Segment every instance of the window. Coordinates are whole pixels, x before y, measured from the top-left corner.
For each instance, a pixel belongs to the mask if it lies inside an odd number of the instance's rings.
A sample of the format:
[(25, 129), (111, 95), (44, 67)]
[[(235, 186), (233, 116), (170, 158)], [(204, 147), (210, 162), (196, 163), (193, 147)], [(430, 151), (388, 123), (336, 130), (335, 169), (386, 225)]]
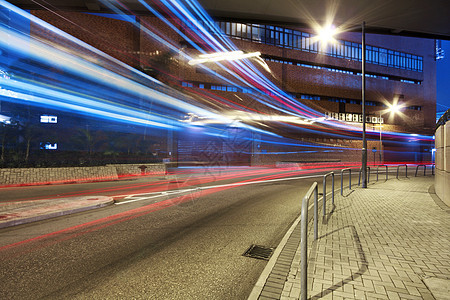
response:
[(401, 53), (400, 55), (399, 62), (399, 66), (401, 69), (405, 69), (406, 67), (406, 60), (405, 53)]
[(394, 66), (397, 68), (400, 68), (400, 53), (397, 51), (396, 50), (394, 54), (395, 56)]
[(252, 39), (253, 41), (260, 42), (261, 41), (260, 30), (259, 26), (258, 26), (254, 24), (253, 23), (252, 30)]
[(382, 48), (380, 48), (379, 51), (379, 64), (382, 65), (387, 65), (387, 50)]
[(388, 50), (388, 66), (394, 66), (394, 52), (392, 50)]
[(53, 144), (49, 142), (42, 142), (40, 143), (40, 147), (41, 149), (50, 150), (57, 150), (58, 148), (57, 143), (53, 143)]
[(242, 37), (242, 24), (240, 23), (236, 23), (236, 36), (238, 37)]
[(40, 118), (40, 123), (51, 123), (55, 124), (59, 121), (57, 121), (57, 116), (47, 115), (41, 115)]
[(424, 70), (422, 69), (423, 67), (422, 66), (423, 58), (422, 57), (418, 57), (418, 70), (420, 71)]

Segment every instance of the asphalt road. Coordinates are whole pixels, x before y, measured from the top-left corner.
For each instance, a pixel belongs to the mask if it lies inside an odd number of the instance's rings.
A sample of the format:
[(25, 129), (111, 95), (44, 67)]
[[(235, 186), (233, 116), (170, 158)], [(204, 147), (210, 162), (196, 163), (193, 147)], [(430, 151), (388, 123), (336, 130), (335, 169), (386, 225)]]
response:
[[(300, 179), (243, 185), (224, 186), (207, 189), (189, 191), (179, 194), (158, 194), (139, 185), (138, 191), (152, 193), (124, 199), (139, 201), (120, 204), (101, 209), (0, 230), (0, 292), (3, 299), (246, 299), (267, 262), (242, 256), (249, 246), (256, 244), (275, 248), (291, 224), (300, 212), (301, 199), (313, 181), (321, 178)], [(270, 179), (267, 174), (249, 174), (245, 178), (228, 177), (212, 182), (203, 182), (202, 186), (225, 184), (258, 178)], [(111, 189), (113, 182), (104, 187), (95, 186), (94, 190)], [(175, 186), (186, 188), (186, 183), (182, 187), (178, 181)], [(169, 192), (174, 183), (168, 182)], [(195, 183), (196, 179), (189, 177), (190, 182)], [(117, 182), (117, 187), (125, 184)]]

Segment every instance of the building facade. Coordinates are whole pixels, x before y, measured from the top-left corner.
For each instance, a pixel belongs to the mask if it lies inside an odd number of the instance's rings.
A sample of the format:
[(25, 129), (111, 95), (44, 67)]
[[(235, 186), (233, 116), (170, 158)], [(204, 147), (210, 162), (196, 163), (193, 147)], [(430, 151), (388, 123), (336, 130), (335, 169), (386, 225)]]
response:
[[(262, 95), (267, 96), (267, 91), (261, 91), (257, 84), (251, 86), (239, 83), (239, 74), (229, 72), (225, 69), (211, 64), (206, 72), (201, 66), (191, 66), (185, 58), (186, 54), (194, 58), (200, 53), (198, 49), (209, 49), (208, 45), (199, 40), (189, 43), (186, 38), (194, 28), (172, 19), (171, 26), (154, 16), (129, 16), (125, 18), (114, 15), (61, 11), (56, 14), (44, 10), (30, 12), (35, 16), (123, 62), (193, 97), (203, 106), (231, 115), (238, 111), (255, 112), (272, 116), (276, 111), (259, 99)], [(253, 63), (257, 70), (293, 99), (317, 111), (323, 118), (339, 120), (357, 127), (361, 125), (361, 33), (342, 33), (337, 37), (338, 43), (325, 46), (312, 41), (314, 34), (310, 29), (220, 21), (216, 21), (216, 26), (221, 29), (221, 33), (210, 33), (230, 40), (236, 48), (245, 52), (260, 52), (265, 64)], [(410, 138), (397, 139), (383, 137), (383, 132), (393, 131), (409, 134), (433, 135), (435, 123), (436, 85), (435, 41), (416, 38), (366, 34), (366, 101), (367, 131), (372, 132), (368, 140), (369, 162), (379, 163), (387, 161), (430, 161), (432, 145)], [(146, 146), (153, 157), (166, 158), (179, 162), (204, 162), (216, 164), (264, 165), (282, 162), (329, 162), (360, 161), (362, 143), (359, 135), (338, 134), (331, 129), (317, 130), (311, 125), (294, 125), (276, 121), (274, 126), (264, 120), (257, 123), (260, 128), (268, 127), (279, 135), (289, 139), (289, 144), (266, 140), (256, 133), (224, 125), (222, 137), (203, 136), (193, 131), (146, 134), (152, 142)], [(51, 42), (52, 36), (30, 25), (30, 36), (45, 36)], [(401, 114), (397, 115), (386, 113), (387, 108), (397, 103), (402, 107)], [(172, 45), (176, 45), (177, 51), (161, 42), (161, 37)], [(58, 112), (52, 112), (48, 116), (58, 117)], [(44, 114), (36, 111), (36, 116)]]

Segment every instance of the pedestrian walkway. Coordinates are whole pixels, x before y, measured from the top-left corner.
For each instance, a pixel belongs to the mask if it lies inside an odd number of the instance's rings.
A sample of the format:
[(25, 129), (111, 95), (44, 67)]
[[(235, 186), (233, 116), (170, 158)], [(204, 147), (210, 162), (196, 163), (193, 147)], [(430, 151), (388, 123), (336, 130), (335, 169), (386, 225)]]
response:
[(80, 196), (78, 197), (72, 197), (26, 201), (16, 201), (0, 203), (0, 228), (8, 227), (47, 219), (97, 208), (103, 207), (114, 203), (113, 198), (105, 196)]
[[(396, 179), (369, 184), (368, 189), (356, 188), (350, 192), (347, 188), (343, 196), (336, 192), (334, 211), (331, 205), (331, 201), (327, 201), (327, 215), (319, 222), (318, 241), (313, 241), (313, 225), (309, 222), (308, 249), (308, 299), (450, 299), (450, 208), (441, 202), (431, 190), (435, 178), (428, 176)], [(297, 220), (276, 250), (248, 299), (300, 299), (300, 226)]]

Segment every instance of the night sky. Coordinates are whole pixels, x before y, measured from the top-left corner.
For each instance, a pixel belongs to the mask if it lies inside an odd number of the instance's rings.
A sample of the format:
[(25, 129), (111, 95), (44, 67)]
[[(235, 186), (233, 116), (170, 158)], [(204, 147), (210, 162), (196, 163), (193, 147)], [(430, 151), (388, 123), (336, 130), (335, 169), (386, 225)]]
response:
[(436, 107), (437, 112), (444, 112), (450, 108), (450, 41), (442, 41), (442, 47), (445, 51), (445, 55), (444, 59), (438, 60), (437, 63), (437, 109)]

